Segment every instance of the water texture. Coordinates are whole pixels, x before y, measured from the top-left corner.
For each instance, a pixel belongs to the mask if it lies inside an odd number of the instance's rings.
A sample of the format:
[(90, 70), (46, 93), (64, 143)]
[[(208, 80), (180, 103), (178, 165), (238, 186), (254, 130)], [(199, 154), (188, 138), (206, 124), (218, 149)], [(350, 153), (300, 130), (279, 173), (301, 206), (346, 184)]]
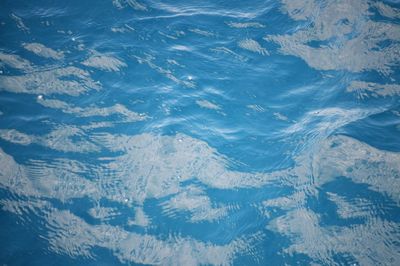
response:
[(400, 1), (345, 0), (217, 1), (168, 0), (38, 1), (2, 0), (0, 7), (0, 264), (5, 265), (293, 265), (400, 265)]

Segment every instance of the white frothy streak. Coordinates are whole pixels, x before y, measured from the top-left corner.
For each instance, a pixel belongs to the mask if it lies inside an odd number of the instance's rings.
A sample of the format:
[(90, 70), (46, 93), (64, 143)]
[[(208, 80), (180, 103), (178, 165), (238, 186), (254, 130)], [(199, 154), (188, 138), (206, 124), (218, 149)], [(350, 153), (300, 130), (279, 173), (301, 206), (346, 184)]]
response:
[(40, 94), (46, 95), (55, 94), (64, 94), (74, 96), (82, 94), (93, 89), (98, 91), (101, 87), (99, 83), (93, 81), (90, 77), (89, 73), (77, 67), (70, 66), (68, 67), (41, 71), (15, 76), (0, 76), (0, 90), (3, 90), (15, 93)]
[(113, 4), (116, 8), (121, 9), (125, 8), (125, 7), (129, 6), (136, 10), (141, 11), (146, 11), (147, 9), (147, 7), (143, 4), (142, 4), (135, 0), (113, 0)]
[(12, 68), (21, 70), (26, 71), (31, 71), (32, 69), (33, 68), (31, 63), (27, 60), (17, 55), (4, 53), (5, 52), (0, 52), (0, 64), (4, 64)]
[(39, 43), (27, 43), (22, 46), (27, 50), (32, 52), (38, 55), (39, 56), (46, 58), (51, 58), (56, 60), (60, 60), (64, 58), (64, 56), (63, 52), (58, 52)]
[(346, 89), (347, 92), (352, 92), (356, 93), (357, 97), (361, 99), (369, 97), (390, 97), (398, 95), (400, 95), (400, 85), (396, 84), (379, 84), (371, 82), (357, 81), (353, 81)]
[[(311, 26), (306, 28), (301, 27), (292, 34), (276, 35), (268, 35), (264, 39), (281, 45), (281, 53), (300, 57), (311, 67), (321, 70), (344, 70), (355, 72), (374, 70), (387, 75), (393, 72), (392, 67), (397, 66), (400, 48), (398, 41), (400, 37), (400, 28), (397, 24), (386, 22), (376, 21), (371, 18), (370, 8), (375, 5), (372, 1), (355, 0), (351, 1), (342, 0), (329, 2), (322, 4), (316, 1), (301, 1), (283, 0), (283, 11), (289, 15), (293, 20), (312, 22)], [(382, 8), (379, 11), (391, 16), (393, 12)], [(392, 44), (383, 47), (379, 44), (386, 41)], [(309, 42), (317, 42), (312, 47)]]
[(93, 67), (101, 70), (110, 71), (119, 71), (121, 67), (125, 67), (127, 66), (125, 63), (118, 59), (114, 57), (107, 55), (96, 54), (83, 61), (82, 64), (89, 67)]
[(120, 104), (116, 104), (112, 106), (108, 107), (103, 107), (91, 106), (84, 108), (72, 106), (65, 102), (59, 100), (51, 99), (39, 99), (38, 103), (44, 106), (49, 108), (60, 109), (65, 113), (72, 114), (82, 117), (102, 116), (105, 117), (110, 116), (115, 114), (124, 117), (124, 122), (133, 122), (145, 120), (147, 116), (143, 114), (139, 114), (128, 109), (124, 105)]
[(262, 55), (269, 55), (269, 54), (265, 48), (261, 47), (261, 46), (257, 41), (250, 39), (245, 39), (238, 42), (238, 46), (243, 49), (258, 53)]
[(221, 107), (209, 101), (205, 100), (198, 100), (197, 99), (196, 104), (199, 106), (203, 108), (214, 110), (221, 110)]
[(27, 33), (31, 32), (30, 31), (30, 30), (24, 23), (22, 19), (13, 13), (10, 14), (12, 15), (10, 15), (12, 19), (16, 22), (17, 27), (21, 30)]
[(244, 23), (236, 22), (229, 22), (226, 24), (230, 27), (235, 28), (265, 28), (265, 25), (262, 24), (257, 22), (242, 22)]

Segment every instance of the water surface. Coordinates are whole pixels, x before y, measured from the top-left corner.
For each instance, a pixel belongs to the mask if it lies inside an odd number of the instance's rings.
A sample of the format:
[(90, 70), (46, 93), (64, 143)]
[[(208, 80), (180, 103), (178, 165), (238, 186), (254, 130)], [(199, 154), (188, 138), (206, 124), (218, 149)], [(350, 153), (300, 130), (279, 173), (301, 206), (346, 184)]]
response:
[(0, 5), (0, 260), (3, 265), (139, 265), (143, 264), (190, 265), (400, 265), (400, 4), (396, 1), (339, 0), (225, 1), (166, 1), (144, 0), (72, 1), (30, 1), (4, 0)]

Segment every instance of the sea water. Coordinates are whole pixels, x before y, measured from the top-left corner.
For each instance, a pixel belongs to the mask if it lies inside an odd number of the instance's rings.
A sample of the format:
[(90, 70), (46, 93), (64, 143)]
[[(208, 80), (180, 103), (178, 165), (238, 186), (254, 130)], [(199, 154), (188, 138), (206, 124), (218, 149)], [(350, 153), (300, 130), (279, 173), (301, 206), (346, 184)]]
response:
[(400, 265), (400, 3), (396, 1), (349, 0), (213, 1), (173, 0), (33, 1), (3, 0), (0, 4), (0, 259), (1, 265), (138, 265), (142, 264), (191, 265)]

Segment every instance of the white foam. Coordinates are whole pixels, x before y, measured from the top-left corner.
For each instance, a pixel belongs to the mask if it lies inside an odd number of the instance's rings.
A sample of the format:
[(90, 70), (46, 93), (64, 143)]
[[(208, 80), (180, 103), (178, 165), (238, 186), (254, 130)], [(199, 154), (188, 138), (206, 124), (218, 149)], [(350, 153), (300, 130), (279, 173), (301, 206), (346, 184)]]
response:
[(221, 107), (209, 101), (205, 100), (198, 100), (197, 99), (196, 104), (203, 108), (214, 110), (221, 110)]
[(238, 46), (243, 49), (244, 49), (261, 54), (262, 55), (267, 55), (269, 54), (265, 48), (261, 47), (261, 46), (257, 41), (250, 39), (245, 39), (238, 42)]
[(278, 112), (274, 112), (273, 115), (274, 115), (276, 119), (283, 121), (287, 121), (289, 120), (288, 117)]
[(142, 207), (139, 207), (135, 208), (135, 215), (134, 219), (128, 222), (129, 225), (135, 225), (143, 227), (145, 227), (149, 226), (151, 222), (150, 219), (145, 213)]
[(226, 215), (227, 211), (226, 207), (220, 206), (212, 206), (212, 203), (208, 196), (200, 188), (193, 186), (189, 186), (189, 187), (182, 189), (182, 191), (167, 201), (162, 203), (163, 213), (171, 217), (175, 216), (177, 212), (189, 212), (191, 215), (190, 221), (193, 222), (208, 221), (210, 222), (218, 219)]
[(184, 51), (189, 52), (193, 50), (189, 47), (184, 45), (174, 45), (170, 47), (171, 50)]
[(238, 54), (226, 47), (215, 47), (217, 48), (212, 48), (209, 50), (213, 51), (227, 54), (231, 55), (237, 59), (241, 61), (247, 61), (247, 58), (243, 56)]
[(0, 52), (0, 62), (12, 68), (13, 68), (25, 71), (32, 71), (33, 67), (31, 63), (27, 60), (17, 55), (11, 54), (5, 54), (7, 53)]
[[(373, 70), (388, 75), (397, 64), (400, 45), (397, 41), (400, 37), (400, 27), (392, 23), (373, 20), (370, 10), (375, 2), (359, 0), (349, 1), (344, 0), (334, 1), (322, 5), (315, 1), (283, 0), (283, 11), (293, 19), (299, 21), (306, 21), (310, 23), (310, 27), (300, 27), (294, 33), (279, 35), (267, 35), (264, 40), (275, 42), (281, 46), (281, 53), (300, 57), (311, 67), (321, 70), (346, 70), (354, 72)], [(384, 41), (394, 41), (392, 45), (376, 49)], [(313, 41), (320, 42), (316, 47), (308, 44)]]
[(83, 108), (74, 106), (62, 101), (54, 99), (41, 99), (38, 103), (46, 107), (50, 108), (59, 109), (66, 113), (73, 114), (80, 117), (85, 117), (100, 116), (105, 117), (110, 116), (115, 114), (123, 117), (123, 122), (132, 122), (141, 121), (147, 119), (147, 115), (137, 113), (130, 110), (121, 104), (116, 104), (112, 106), (107, 107), (103, 107), (91, 106)]
[(241, 22), (243, 23), (237, 22), (227, 22), (227, 24), (229, 27), (236, 28), (265, 28), (265, 25), (262, 24), (257, 22)]
[[(0, 76), (0, 90), (3, 90), (15, 93), (40, 94), (44, 95), (57, 94), (65, 94), (73, 96), (76, 96), (93, 89), (98, 90), (102, 87), (98, 82), (94, 82), (90, 77), (89, 73), (79, 68), (71, 66), (46, 70), (38, 71), (21, 75), (9, 76), (4, 75)], [(16, 67), (27, 68), (26, 64), (21, 65), (13, 61), (9, 60), (10, 64), (16, 64)], [(69, 79), (65, 79), (67, 76)]]
[(137, 2), (139, 1), (133, 0), (113, 0), (113, 5), (119, 9), (122, 9), (128, 6), (129, 6), (136, 10), (142, 11), (146, 11), (147, 9), (147, 8), (144, 4)]
[(39, 43), (27, 43), (22, 46), (25, 48), (25, 49), (34, 53), (45, 58), (51, 58), (56, 60), (60, 60), (64, 58), (64, 56), (63, 52), (58, 52)]
[(253, 110), (253, 111), (260, 112), (264, 112), (266, 111), (264, 107), (261, 106), (256, 104), (251, 104), (253, 105), (247, 105), (246, 107)]
[(203, 30), (195, 28), (194, 29), (190, 29), (188, 30), (194, 33), (208, 37), (210, 37), (214, 36), (214, 34), (210, 32)]
[(182, 85), (189, 88), (194, 88), (196, 87), (194, 82), (192, 81), (178, 79), (170, 70), (166, 69), (163, 68), (153, 63), (152, 60), (155, 59), (151, 56), (144, 57), (134, 56), (140, 64), (145, 63), (151, 68), (155, 70), (159, 73), (163, 75), (167, 78), (173, 81), (178, 84)]
[[(376, 218), (370, 219), (362, 224), (353, 224), (350, 226), (336, 226), (322, 225), (319, 216), (311, 210), (304, 208), (299, 208), (293, 210), (282, 216), (274, 220), (268, 228), (273, 230), (289, 238), (293, 241), (288, 248), (284, 249), (284, 253), (288, 254), (301, 254), (306, 255), (312, 259), (314, 263), (329, 264), (334, 264), (337, 262), (332, 258), (332, 254), (348, 254), (353, 260), (353, 262), (362, 265), (372, 265), (377, 263), (388, 264), (396, 264), (400, 263), (397, 250), (393, 244), (400, 236), (400, 234), (397, 223)], [(379, 252), (370, 252), (374, 250), (379, 250)]]
[(10, 14), (12, 15), (10, 15), (12, 19), (16, 22), (17, 27), (21, 30), (27, 33), (31, 32), (30, 31), (30, 30), (24, 23), (22, 19), (13, 13)]
[(390, 97), (398, 95), (400, 95), (400, 85), (396, 84), (379, 84), (371, 82), (357, 81), (352, 81), (351, 83), (346, 89), (347, 92), (352, 92), (356, 93), (357, 97), (361, 99), (369, 97)]
[(110, 71), (119, 71), (121, 67), (125, 67), (127, 66), (125, 63), (118, 59), (114, 57), (107, 55), (97, 54), (96, 52), (96, 54), (83, 61), (82, 64), (89, 67), (93, 67), (101, 70)]
[(23, 145), (29, 145), (34, 143), (56, 150), (66, 152), (77, 152), (81, 153), (92, 152), (100, 150), (100, 148), (86, 139), (82, 130), (76, 127), (70, 126), (59, 126), (49, 133), (43, 136), (31, 135), (18, 131), (14, 129), (0, 129), (0, 138), (13, 143)]

